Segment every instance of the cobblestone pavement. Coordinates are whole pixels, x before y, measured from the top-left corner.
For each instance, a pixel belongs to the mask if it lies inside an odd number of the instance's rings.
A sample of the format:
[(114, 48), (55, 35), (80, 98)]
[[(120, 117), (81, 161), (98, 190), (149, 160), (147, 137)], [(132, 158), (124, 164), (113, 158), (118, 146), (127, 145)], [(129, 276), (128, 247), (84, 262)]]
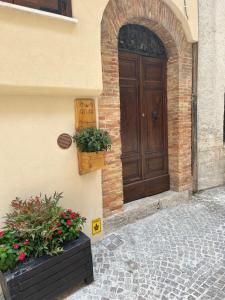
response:
[(164, 300), (180, 299), (184, 300), (205, 299), (225, 300), (225, 187), (206, 191), (194, 197), (190, 203), (180, 205), (174, 208), (166, 209), (133, 224), (126, 226), (110, 235), (93, 247), (95, 282), (87, 286), (82, 286), (71, 295), (64, 299), (69, 300), (142, 300), (146, 299), (155, 300), (159, 299)]

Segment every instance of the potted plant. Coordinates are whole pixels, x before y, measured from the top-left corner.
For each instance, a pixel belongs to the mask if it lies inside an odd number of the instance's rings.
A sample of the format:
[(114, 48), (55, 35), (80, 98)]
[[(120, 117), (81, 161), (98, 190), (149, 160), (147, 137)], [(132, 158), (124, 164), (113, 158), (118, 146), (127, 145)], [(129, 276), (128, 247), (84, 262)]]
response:
[(76, 133), (73, 137), (73, 139), (76, 144), (78, 148), (78, 152), (79, 172), (81, 175), (100, 169), (104, 168), (105, 164), (105, 152), (111, 149), (111, 139), (107, 131), (95, 128), (83, 128)]
[(19, 300), (34, 299), (54, 299), (62, 293), (84, 280), (87, 284), (93, 281), (93, 269), (90, 239), (81, 231), (86, 220), (80, 216), (80, 214), (69, 209), (65, 210), (59, 205), (59, 201), (62, 197), (62, 193), (54, 193), (52, 197), (43, 196), (33, 197), (24, 201), (17, 198), (11, 203), (12, 211), (6, 215), (5, 227), (0, 232), (0, 282), (6, 300), (13, 299)]

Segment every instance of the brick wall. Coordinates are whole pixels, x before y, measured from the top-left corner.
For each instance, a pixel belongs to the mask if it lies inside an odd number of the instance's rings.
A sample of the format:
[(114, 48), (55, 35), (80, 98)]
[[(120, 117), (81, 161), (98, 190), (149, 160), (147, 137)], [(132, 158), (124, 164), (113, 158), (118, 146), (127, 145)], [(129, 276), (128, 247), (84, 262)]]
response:
[(102, 174), (103, 202), (104, 215), (108, 216), (117, 211), (122, 209), (123, 205), (123, 193), (122, 166), (120, 157), (121, 153), (120, 124), (120, 103), (119, 86), (118, 55), (117, 40), (120, 28), (125, 24), (131, 23), (135, 24), (144, 25), (157, 34), (164, 44), (168, 53), (167, 95), (168, 99), (168, 136), (169, 158), (169, 171), (171, 179), (171, 190), (181, 191), (191, 189), (191, 109), (192, 65), (192, 49), (191, 44), (187, 42), (181, 25), (168, 6), (162, 0), (110, 0), (105, 10), (102, 21), (102, 34), (101, 38), (102, 50), (103, 88), (103, 93), (99, 100), (99, 123), (100, 127), (108, 130), (113, 139), (113, 147), (111, 152), (107, 155), (108, 167)]

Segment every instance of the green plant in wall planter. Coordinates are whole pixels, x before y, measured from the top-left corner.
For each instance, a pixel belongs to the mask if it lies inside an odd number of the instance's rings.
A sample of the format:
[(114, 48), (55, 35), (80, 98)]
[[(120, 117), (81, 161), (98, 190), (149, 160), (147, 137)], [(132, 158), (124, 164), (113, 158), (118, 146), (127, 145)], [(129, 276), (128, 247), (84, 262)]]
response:
[(105, 152), (111, 149), (112, 142), (108, 132), (100, 129), (94, 128), (83, 128), (74, 135), (73, 139), (77, 146), (78, 150), (79, 171), (81, 175), (100, 169), (105, 168)]

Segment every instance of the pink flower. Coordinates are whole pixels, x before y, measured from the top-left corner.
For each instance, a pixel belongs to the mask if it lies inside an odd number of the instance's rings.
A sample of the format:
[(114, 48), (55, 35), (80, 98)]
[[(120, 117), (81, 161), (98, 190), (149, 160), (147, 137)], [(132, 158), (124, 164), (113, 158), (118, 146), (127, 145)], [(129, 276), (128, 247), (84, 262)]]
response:
[(18, 258), (19, 261), (24, 261), (25, 257), (26, 259), (26, 253), (22, 252), (21, 252)]
[(27, 245), (28, 244), (28, 240), (26, 239), (23, 243), (23, 245)]
[(16, 251), (19, 247), (19, 244), (13, 244), (13, 247)]
[(64, 212), (62, 215), (63, 218), (66, 218), (67, 216)]
[(4, 235), (4, 231), (0, 231), (0, 237), (1, 239)]
[(72, 225), (72, 221), (71, 220), (67, 220), (66, 222), (68, 226), (71, 226)]
[(58, 231), (59, 236), (60, 235), (64, 232), (60, 229)]
[(72, 211), (73, 210), (69, 209), (65, 212), (70, 213), (72, 213)]

